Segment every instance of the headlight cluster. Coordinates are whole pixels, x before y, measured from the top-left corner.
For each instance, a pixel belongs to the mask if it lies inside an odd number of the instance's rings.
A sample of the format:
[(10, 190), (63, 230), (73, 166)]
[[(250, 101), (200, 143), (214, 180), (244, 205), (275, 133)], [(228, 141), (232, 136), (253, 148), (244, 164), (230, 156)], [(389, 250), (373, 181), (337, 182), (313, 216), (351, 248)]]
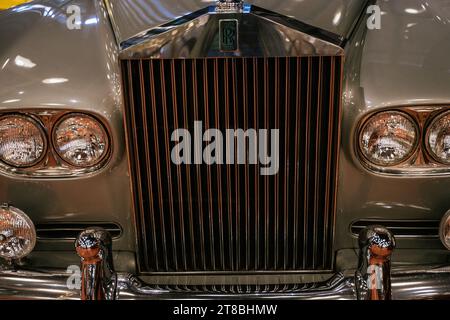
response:
[(440, 164), (446, 165), (450, 165), (450, 111), (443, 112), (434, 117), (429, 121), (421, 125), (406, 112), (394, 110), (396, 111), (385, 111), (374, 114), (365, 121), (361, 127), (359, 135), (359, 141), (360, 151), (364, 158), (376, 166), (389, 167), (398, 165), (406, 162), (415, 154), (421, 142), (421, 132), (425, 132), (425, 136), (423, 150), (427, 151), (427, 157)]
[(104, 159), (107, 154), (109, 146), (109, 137), (105, 128), (97, 119), (89, 115), (78, 113), (68, 113), (63, 116), (50, 128), (46, 128), (34, 117), (21, 114), (10, 114), (0, 117), (0, 161), (10, 167), (17, 168), (28, 168), (33, 167), (42, 162), (48, 152), (46, 151), (51, 145), (60, 159), (71, 166), (79, 168), (87, 168), (96, 166)]

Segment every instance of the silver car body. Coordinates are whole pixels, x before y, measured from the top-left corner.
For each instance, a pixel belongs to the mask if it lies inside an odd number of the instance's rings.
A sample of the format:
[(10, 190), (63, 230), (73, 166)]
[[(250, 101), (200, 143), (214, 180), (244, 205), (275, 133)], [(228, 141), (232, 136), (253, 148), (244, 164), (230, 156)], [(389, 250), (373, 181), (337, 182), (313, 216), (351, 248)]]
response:
[[(9, 202), (25, 211), (35, 223), (58, 222), (115, 222), (123, 228), (122, 236), (112, 242), (116, 267), (120, 271), (135, 272), (136, 239), (131, 200), (130, 177), (123, 122), (123, 104), (120, 69), (118, 58), (121, 42), (142, 32), (207, 6), (214, 1), (176, 1), (119, 0), (91, 1), (36, 0), (0, 13), (0, 112), (33, 108), (87, 111), (104, 118), (111, 131), (113, 143), (111, 159), (103, 169), (92, 174), (67, 178), (29, 178), (0, 172), (0, 201)], [(367, 4), (359, 0), (320, 0), (294, 1), (255, 0), (251, 3), (337, 34), (347, 40), (343, 95), (342, 144), (340, 155), (336, 231), (333, 249), (336, 253), (335, 268), (339, 270), (355, 267), (357, 262), (357, 239), (350, 233), (349, 225), (355, 220), (368, 218), (391, 219), (439, 220), (450, 207), (450, 175), (446, 173), (435, 175), (418, 175), (376, 173), (363, 166), (355, 151), (355, 136), (360, 120), (374, 111), (399, 106), (450, 106), (450, 0), (429, 0), (426, 7), (421, 0), (378, 0), (382, 13), (381, 30), (367, 30), (364, 17)], [(438, 239), (400, 238), (393, 260), (395, 264), (418, 264), (441, 263), (448, 261), (448, 253)], [(36, 266), (65, 268), (80, 261), (73, 250), (73, 240), (39, 241), (30, 258), (30, 263)], [(82, 8), (81, 29), (67, 29), (67, 7), (74, 3)], [(49, 78), (64, 78), (65, 82), (47, 85), (42, 81)], [(25, 59), (30, 62), (27, 67), (16, 63), (17, 59)]]

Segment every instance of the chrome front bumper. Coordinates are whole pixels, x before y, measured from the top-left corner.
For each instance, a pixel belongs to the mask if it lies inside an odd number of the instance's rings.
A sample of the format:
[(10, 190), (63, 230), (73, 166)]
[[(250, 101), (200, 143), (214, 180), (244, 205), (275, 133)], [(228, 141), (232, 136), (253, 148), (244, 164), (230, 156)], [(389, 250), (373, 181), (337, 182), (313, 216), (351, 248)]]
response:
[[(334, 275), (329, 281), (321, 283), (298, 284), (273, 286), (270, 291), (266, 291), (266, 286), (262, 285), (251, 292), (246, 294), (248, 286), (244, 285), (226, 286), (190, 286), (182, 285), (166, 287), (145, 284), (138, 277), (128, 274), (117, 274), (117, 287), (116, 298), (123, 300), (137, 299), (148, 300), (203, 299), (231, 300), (248, 299), (315, 300), (356, 300), (357, 298), (354, 280), (354, 269)], [(69, 275), (64, 271), (35, 270), (33, 271), (20, 270), (16, 271), (0, 271), (0, 299), (80, 299), (80, 290), (76, 288), (70, 289), (68, 285)], [(394, 300), (437, 299), (450, 299), (450, 267), (430, 266), (422, 268), (406, 269), (392, 269), (392, 294)]]
[(229, 300), (250, 299), (304, 300), (379, 300), (450, 299), (450, 266), (436, 266), (400, 268), (392, 269), (390, 257), (395, 246), (395, 238), (389, 230), (381, 226), (369, 226), (361, 232), (359, 238), (360, 251), (358, 269), (337, 273), (326, 281), (309, 283), (294, 280), (289, 283), (247, 283), (243, 280), (234, 281), (228, 284), (188, 284), (178, 283), (170, 285), (160, 285), (144, 283), (139, 277), (126, 273), (116, 273), (113, 266), (111, 237), (108, 232), (100, 228), (88, 228), (80, 234), (75, 244), (76, 250), (81, 259), (81, 268), (74, 272), (35, 270), (29, 271), (21, 269), (0, 271), (0, 299), (72, 299), (93, 300), (132, 299), (152, 300), (205, 299)]

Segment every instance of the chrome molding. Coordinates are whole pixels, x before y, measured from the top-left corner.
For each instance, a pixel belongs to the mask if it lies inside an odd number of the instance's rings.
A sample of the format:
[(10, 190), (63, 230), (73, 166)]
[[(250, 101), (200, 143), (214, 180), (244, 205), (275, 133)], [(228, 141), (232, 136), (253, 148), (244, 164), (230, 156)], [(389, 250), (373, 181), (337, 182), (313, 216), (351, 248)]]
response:
[[(308, 25), (299, 21), (256, 6), (244, 5), (238, 10), (225, 11), (219, 6), (207, 7), (155, 28), (150, 29), (122, 42), (120, 46), (122, 50), (120, 54), (120, 59), (165, 58), (194, 58), (217, 57), (288, 57), (311, 56), (340, 56), (344, 54), (344, 50), (340, 46), (343, 42), (343, 38), (330, 32)], [(238, 37), (238, 49), (234, 51), (221, 51), (220, 20), (236, 20), (239, 28)]]
[(410, 238), (419, 239), (435, 239), (439, 238), (439, 220), (411, 219), (390, 219), (368, 218), (363, 219), (359, 219), (352, 222), (349, 226), (349, 231), (354, 238), (358, 238), (361, 230), (372, 225), (382, 225), (394, 233), (396, 239)]
[(343, 298), (341, 299), (354, 299), (354, 290), (352, 280), (341, 273), (337, 273), (327, 281), (314, 283), (269, 285), (265, 284), (257, 285), (177, 285), (169, 286), (145, 284), (138, 277), (131, 275), (123, 277), (120, 286), (120, 298), (134, 297), (132, 299), (147, 299), (151, 298), (166, 299), (251, 299), (259, 298), (286, 299), (318, 299), (322, 300)]

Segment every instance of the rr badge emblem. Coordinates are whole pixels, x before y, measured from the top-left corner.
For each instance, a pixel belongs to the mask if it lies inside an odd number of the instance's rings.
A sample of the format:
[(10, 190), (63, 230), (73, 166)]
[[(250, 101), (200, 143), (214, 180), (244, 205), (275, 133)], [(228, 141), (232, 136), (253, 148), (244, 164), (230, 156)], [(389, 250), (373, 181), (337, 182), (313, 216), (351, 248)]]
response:
[(238, 20), (234, 19), (223, 19), (219, 21), (219, 27), (220, 47), (220, 51), (229, 52), (238, 51), (239, 47), (239, 25)]

